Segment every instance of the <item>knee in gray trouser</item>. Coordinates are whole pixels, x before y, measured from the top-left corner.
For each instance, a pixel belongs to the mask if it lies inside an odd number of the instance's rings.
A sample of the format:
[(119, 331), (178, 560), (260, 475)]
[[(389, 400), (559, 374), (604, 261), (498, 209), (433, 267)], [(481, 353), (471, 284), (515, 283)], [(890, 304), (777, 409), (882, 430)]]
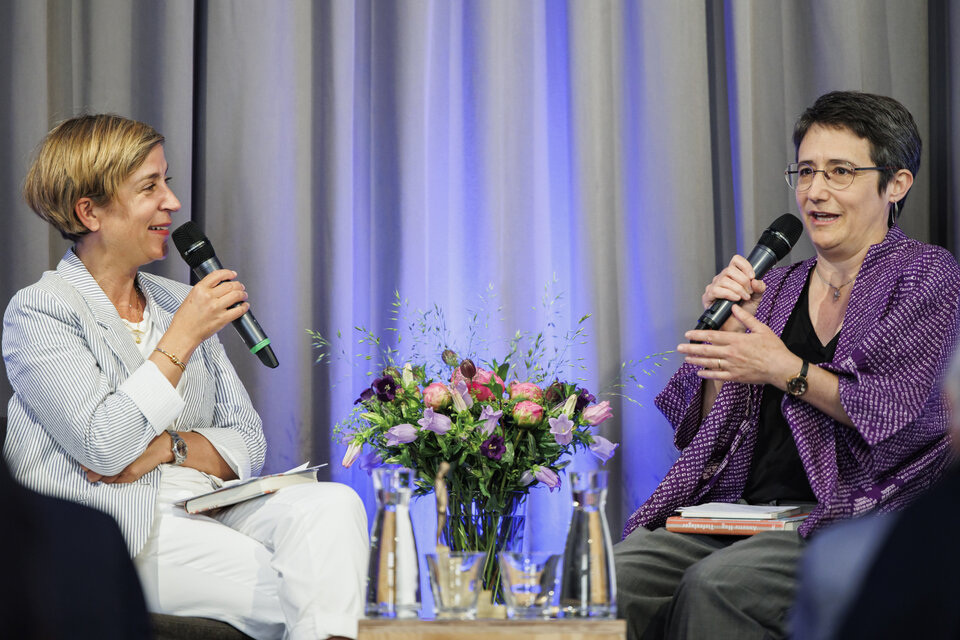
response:
[(716, 565), (709, 557), (690, 566), (684, 573), (675, 593), (673, 605), (674, 615), (688, 613), (690, 609), (696, 607), (700, 608), (713, 607), (728, 602), (727, 583), (728, 572), (725, 567)]

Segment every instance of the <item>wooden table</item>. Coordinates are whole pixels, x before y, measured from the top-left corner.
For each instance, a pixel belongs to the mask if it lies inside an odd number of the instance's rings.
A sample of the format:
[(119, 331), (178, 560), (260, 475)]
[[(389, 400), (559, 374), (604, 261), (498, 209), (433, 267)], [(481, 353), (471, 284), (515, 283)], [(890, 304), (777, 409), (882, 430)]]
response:
[(625, 621), (613, 619), (595, 620), (495, 620), (489, 619), (467, 620), (408, 620), (364, 619), (359, 622), (359, 640), (581, 640), (626, 640)]

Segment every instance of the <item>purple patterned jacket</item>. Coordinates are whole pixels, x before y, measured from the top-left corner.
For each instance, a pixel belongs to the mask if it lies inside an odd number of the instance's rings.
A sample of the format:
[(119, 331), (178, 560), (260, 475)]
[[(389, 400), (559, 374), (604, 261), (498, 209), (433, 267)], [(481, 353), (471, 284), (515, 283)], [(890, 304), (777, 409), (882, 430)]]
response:
[[(781, 405), (818, 504), (798, 530), (803, 537), (833, 521), (870, 512), (899, 510), (939, 478), (948, 460), (948, 409), (940, 387), (957, 340), (960, 317), (960, 268), (947, 250), (910, 239), (896, 226), (890, 229), (884, 241), (869, 249), (854, 285), (833, 360), (820, 366), (839, 375), (840, 401), (855, 425), (851, 428), (837, 422), (803, 401), (786, 395)], [(650, 498), (627, 520), (624, 537), (641, 525), (650, 529), (662, 526), (678, 507), (710, 501), (733, 502), (741, 497), (750, 469), (757, 433), (762, 386), (733, 383), (724, 384), (709, 414), (700, 422), (702, 384), (694, 366), (683, 364), (655, 401), (674, 428), (679, 457)], [(755, 315), (780, 336), (816, 260), (812, 259), (772, 270), (764, 279), (768, 286)]]

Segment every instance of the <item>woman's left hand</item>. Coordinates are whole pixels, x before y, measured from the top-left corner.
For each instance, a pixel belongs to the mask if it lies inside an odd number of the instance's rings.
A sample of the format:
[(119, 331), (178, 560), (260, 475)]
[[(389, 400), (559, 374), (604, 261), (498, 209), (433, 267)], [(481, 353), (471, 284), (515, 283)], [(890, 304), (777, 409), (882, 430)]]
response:
[(685, 362), (702, 367), (696, 374), (702, 378), (751, 384), (771, 384), (783, 390), (786, 386), (786, 380), (799, 369), (800, 358), (791, 352), (772, 330), (738, 305), (734, 305), (732, 309), (733, 315), (746, 329), (747, 333), (705, 330), (691, 330), (684, 335), (687, 339), (697, 341), (702, 344), (678, 344), (677, 351), (685, 355)]
[(142, 454), (118, 474), (111, 476), (104, 476), (82, 466), (90, 483), (101, 482), (108, 484), (119, 483), (131, 483), (137, 481), (144, 475), (166, 461), (167, 454), (173, 455), (170, 446), (170, 435), (163, 433), (154, 438)]

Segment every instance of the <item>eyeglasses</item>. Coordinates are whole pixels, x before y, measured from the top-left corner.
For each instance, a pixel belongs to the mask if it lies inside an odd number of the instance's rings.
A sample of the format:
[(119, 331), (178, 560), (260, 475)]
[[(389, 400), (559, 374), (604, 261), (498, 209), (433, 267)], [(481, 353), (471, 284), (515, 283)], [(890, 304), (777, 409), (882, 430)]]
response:
[(815, 169), (810, 163), (790, 163), (784, 173), (786, 181), (791, 188), (799, 192), (805, 191), (810, 188), (817, 173), (822, 173), (827, 185), (837, 190), (844, 189), (852, 184), (858, 172), (863, 171), (875, 171), (894, 170), (890, 167), (856, 167), (845, 161), (829, 161), (824, 169)]

